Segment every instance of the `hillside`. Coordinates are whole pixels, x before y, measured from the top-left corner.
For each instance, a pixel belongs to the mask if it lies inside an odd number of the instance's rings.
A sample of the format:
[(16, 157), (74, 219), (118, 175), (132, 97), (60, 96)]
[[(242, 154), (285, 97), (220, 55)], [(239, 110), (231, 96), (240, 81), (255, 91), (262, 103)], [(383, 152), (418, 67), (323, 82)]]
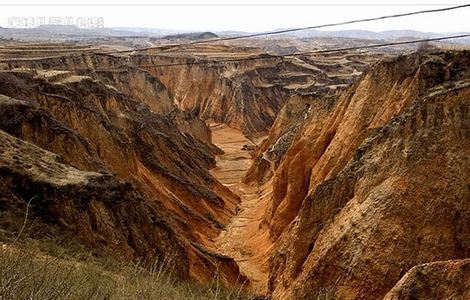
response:
[[(309, 298), (324, 293), (342, 299), (376, 299), (384, 296), (409, 269), (416, 265), (439, 260), (467, 258), (470, 250), (465, 246), (465, 237), (469, 231), (467, 202), (470, 196), (467, 186), (469, 177), (468, 144), (469, 52), (406, 56), (377, 63), (357, 82), (337, 97), (311, 98), (313, 109), (302, 118), (306, 121), (294, 123), (294, 138), (287, 139), (273, 127), (266, 143), (273, 143), (273, 150), (283, 137), (287, 142), (269, 173), (261, 162), (252, 172), (251, 178), (273, 181), (273, 193), (263, 221), (269, 225), (270, 236), (276, 247), (270, 257), (269, 288), (275, 299), (296, 298)], [(268, 152), (258, 154), (261, 160), (274, 155)]]

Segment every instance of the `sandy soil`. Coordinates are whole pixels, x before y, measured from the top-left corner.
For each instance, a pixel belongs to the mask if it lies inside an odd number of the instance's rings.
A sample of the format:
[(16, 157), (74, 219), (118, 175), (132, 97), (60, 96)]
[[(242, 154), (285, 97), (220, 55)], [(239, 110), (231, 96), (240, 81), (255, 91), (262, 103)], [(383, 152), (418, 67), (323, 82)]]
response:
[(270, 183), (262, 187), (253, 187), (242, 183), (242, 179), (252, 162), (249, 151), (242, 150), (244, 145), (253, 145), (253, 143), (238, 130), (229, 127), (223, 124), (210, 124), (213, 136), (213, 142), (226, 152), (217, 157), (217, 166), (210, 171), (217, 179), (240, 197), (241, 201), (237, 210), (238, 214), (234, 216), (231, 222), (221, 234), (215, 240), (215, 246), (218, 251), (235, 259), (241, 270), (251, 281), (250, 287), (253, 292), (261, 294), (266, 293), (267, 273), (267, 254), (271, 246), (268, 237), (268, 231), (262, 228), (261, 224), (270, 192)]

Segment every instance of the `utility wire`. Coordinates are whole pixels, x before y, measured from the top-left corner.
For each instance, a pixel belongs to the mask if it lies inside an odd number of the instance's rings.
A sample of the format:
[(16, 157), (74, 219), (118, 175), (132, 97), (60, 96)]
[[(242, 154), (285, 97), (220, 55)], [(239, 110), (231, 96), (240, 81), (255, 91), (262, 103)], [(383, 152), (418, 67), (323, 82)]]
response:
[(405, 13), (389, 15), (384, 16), (352, 20), (334, 23), (331, 23), (313, 26), (304, 27), (281, 30), (243, 35), (202, 40), (194, 41), (185, 43), (177, 44), (162, 45), (137, 49), (131, 50), (123, 50), (106, 52), (101, 54), (108, 54), (129, 53), (137, 51), (145, 51), (155, 49), (161, 49), (179, 47), (200, 44), (204, 44), (224, 41), (228, 41), (248, 38), (281, 34), (285, 33), (302, 31), (307, 30), (344, 25), (367, 22), (375, 21), (393, 18), (403, 17), (422, 14), (441, 12), (465, 8), (470, 7), (470, 3), (461, 5), (443, 8), (424, 10)]
[[(88, 52), (97, 55), (107, 55), (123, 53), (131, 53), (156, 49), (162, 49), (186, 46), (190, 45), (211, 43), (232, 40), (271, 35), (313, 29), (323, 28), (355, 23), (375, 21), (380, 20), (414, 15), (447, 11), (470, 7), (470, 3), (461, 5), (437, 9), (425, 10), (411, 12), (399, 14), (363, 19), (352, 20), (343, 22), (326, 24), (306, 27), (259, 33), (229, 37), (194, 41), (185, 43), (168, 45), (164, 45), (130, 50), (117, 50), (105, 52)], [(52, 58), (65, 58), (78, 56), (82, 56), (84, 53), (74, 53), (74, 54), (55, 56)], [(9, 61), (9, 59), (0, 59), (0, 62), (4, 62)], [(447, 39), (445, 38), (439, 38), (437, 39), (430, 39), (432, 40)], [(448, 37), (451, 38), (458, 38), (456, 37)]]
[[(406, 41), (383, 43), (360, 46), (338, 48), (332, 49), (317, 50), (300, 52), (289, 54), (280, 54), (276, 55), (268, 54), (263, 54), (259, 56), (245, 57), (247, 58), (230, 59), (215, 61), (199, 61), (179, 63), (163, 64), (152, 64), (135, 66), (135, 68), (150, 67), (160, 68), (165, 67), (169, 67), (193, 65), (201, 65), (205, 64), (210, 65), (239, 62), (255, 60), (271, 59), (275, 59), (287, 57), (295, 57), (304, 55), (325, 54), (341, 52), (345, 51), (367, 49), (401, 45), (446, 40), (470, 37), (470, 34), (464, 34), (462, 35), (448, 36), (433, 38), (412, 40)], [(119, 67), (96, 69), (89, 68), (81, 69), (73, 69), (70, 71), (97, 71), (120, 70), (126, 67), (134, 67), (132, 66), (123, 66)], [(157, 57), (157, 55), (151, 57)]]

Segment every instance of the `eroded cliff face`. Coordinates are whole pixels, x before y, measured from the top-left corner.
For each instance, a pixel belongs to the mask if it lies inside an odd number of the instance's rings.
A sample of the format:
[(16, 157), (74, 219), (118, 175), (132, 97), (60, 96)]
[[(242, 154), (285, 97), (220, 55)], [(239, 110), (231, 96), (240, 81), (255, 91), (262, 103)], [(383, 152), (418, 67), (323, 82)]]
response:
[[(60, 165), (51, 165), (46, 161), (43, 169), (58, 169), (58, 178), (67, 176), (66, 172), (70, 167), (79, 172), (92, 172), (103, 184), (89, 186), (86, 180), (66, 187), (69, 194), (57, 195), (61, 191), (48, 194), (47, 173), (40, 175), (21, 172), (9, 164), (5, 181), (11, 182), (7, 189), (20, 203), (33, 194), (44, 199), (44, 218), (50, 219), (73, 232), (89, 247), (129, 258), (162, 258), (175, 252), (179, 262), (178, 266), (181, 276), (209, 282), (218, 274), (223, 282), (231, 284), (245, 281), (233, 259), (217, 254), (211, 245), (213, 240), (235, 212), (238, 197), (212, 177), (208, 170), (215, 165), (214, 155), (221, 150), (210, 143), (210, 131), (203, 121), (178, 110), (169, 97), (164, 86), (154, 77), (142, 70), (126, 73), (98, 71), (87, 75), (41, 68), (55, 64), (56, 58), (21, 61), (22, 70), (3, 70), (0, 74), (0, 108), (2, 112), (1, 131), (60, 156)], [(26, 186), (31, 186), (31, 192), (24, 195), (13, 185), (17, 177), (16, 172), (20, 172)], [(121, 206), (107, 205), (113, 196), (124, 199)], [(19, 159), (32, 161), (28, 148), (21, 152)], [(119, 235), (107, 240), (102, 238), (113, 230), (127, 235)], [(88, 60), (77, 60), (77, 69)], [(108, 197), (105, 190), (118, 189)], [(81, 189), (91, 191), (79, 197)], [(62, 164), (68, 169), (61, 174)], [(31, 182), (36, 182), (36, 175), (41, 178), (36, 185)], [(133, 205), (144, 208), (132, 210)], [(16, 143), (9, 146), (17, 149)], [(60, 199), (70, 199), (67, 203)]]
[(274, 173), (272, 201), (265, 218), (276, 246), (271, 258), (269, 287), (274, 299), (303, 299), (325, 294), (342, 299), (376, 299), (384, 296), (411, 267), (427, 262), (468, 257), (470, 249), (465, 241), (470, 229), (469, 216), (470, 212), (468, 182), (470, 167), (469, 160), (469, 72), (470, 56), (468, 52), (405, 56), (378, 63), (337, 99), (333, 109), (328, 104), (331, 100), (323, 100), (323, 105), (306, 119)]
[[(187, 241), (179, 237), (173, 228), (174, 224), (167, 222), (172, 219), (164, 215), (165, 211), (157, 201), (149, 201), (131, 184), (119, 180), (113, 175), (87, 171), (82, 171), (63, 163), (60, 156), (0, 131), (0, 186), (0, 199), (2, 216), (6, 208), (11, 213), (24, 214), (28, 202), (29, 206), (29, 218), (37, 218), (46, 224), (60, 226), (77, 234), (78, 238), (93, 248), (96, 253), (106, 253), (126, 259), (141, 257), (150, 259), (155, 258), (164, 258), (167, 252), (179, 260), (186, 261), (190, 260)], [(176, 270), (182, 278), (189, 277), (188, 264), (176, 265)], [(2, 102), (15, 100), (8, 100), (2, 95)]]
[(303, 95), (301, 94), (290, 97), (277, 116), (266, 138), (258, 148), (253, 152), (253, 163), (243, 179), (245, 183), (256, 185), (261, 185), (267, 182), (273, 175), (278, 168), (281, 161), (294, 140), (308, 118), (315, 118), (316, 122), (320, 123), (321, 115), (324, 117), (328, 116), (334, 106), (336, 99), (339, 96), (340, 90), (326, 93), (316, 93)]
[(457, 260), (441, 261), (418, 265), (410, 269), (405, 275), (392, 289), (384, 298), (384, 300), (415, 299), (466, 299), (470, 298), (470, 259)]
[(53, 83), (60, 84), (76, 81), (83, 76), (98, 80), (108, 87), (135, 99), (138, 99), (148, 105), (151, 111), (158, 114), (165, 114), (172, 118), (180, 131), (188, 133), (210, 144), (210, 131), (203, 120), (193, 114), (179, 110), (173, 100), (169, 95), (167, 89), (161, 81), (146, 71), (131, 65), (129, 58), (109, 55), (82, 53), (65, 53), (64, 57), (59, 56), (43, 57), (20, 57), (13, 59), (0, 59), (0, 65), (5, 69), (33, 70), (36, 76)]
[[(23, 58), (2, 60), (0, 55), (0, 64), (4, 63), (9, 68), (25, 67), (35, 69), (64, 70), (75, 70), (80, 75), (91, 76), (117, 88), (122, 92), (144, 101), (156, 112), (167, 112), (174, 108), (202, 119), (226, 124), (233, 128), (240, 129), (247, 135), (268, 132), (278, 113), (291, 96), (313, 93), (326, 93), (331, 90), (344, 88), (364, 71), (369, 64), (381, 58), (382, 54), (356, 53), (340, 53), (333, 55), (315, 55), (291, 58), (278, 57), (274, 58), (255, 48), (239, 46), (211, 45), (197, 45), (185, 48), (167, 49), (163, 51), (130, 53), (116, 56), (86, 52), (63, 58), (59, 57)], [(154, 96), (158, 96), (160, 103), (153, 103)], [(260, 55), (265, 55), (265, 58), (258, 59)]]
[(176, 66), (168, 68), (155, 68), (150, 65), (187, 63), (187, 58), (143, 57), (138, 61), (137, 65), (150, 66), (145, 68), (159, 79), (167, 86), (179, 109), (192, 112), (200, 118), (228, 124), (229, 126), (240, 129), (247, 134), (264, 131), (269, 128), (278, 112), (292, 91), (283, 87), (282, 83), (271, 82), (282, 69), (286, 67), (286, 63), (282, 61), (268, 64), (255, 62), (236, 63), (229, 66), (194, 65), (182, 66)]
[[(261, 53), (254, 48), (232, 47), (219, 45), (196, 46), (185, 50), (151, 55), (135, 55), (130, 58), (135, 65), (145, 69), (164, 83), (179, 108), (184, 111), (190, 111), (203, 119), (224, 123), (234, 128), (241, 129), (246, 136), (268, 131), (280, 110), (291, 96), (306, 93), (319, 92), (324, 93), (331, 89), (341, 88), (347, 85), (365, 69), (369, 62), (377, 60), (377, 56), (370, 56), (366, 53), (360, 53), (353, 56), (310, 57), (282, 58), (250, 59)], [(238, 59), (242, 60), (230, 62)]]

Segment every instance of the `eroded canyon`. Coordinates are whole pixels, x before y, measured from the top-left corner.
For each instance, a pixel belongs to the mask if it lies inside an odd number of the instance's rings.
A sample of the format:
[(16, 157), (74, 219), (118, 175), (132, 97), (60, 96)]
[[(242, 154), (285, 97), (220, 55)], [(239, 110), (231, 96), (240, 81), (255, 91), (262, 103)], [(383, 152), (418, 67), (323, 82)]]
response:
[(110, 255), (123, 261), (164, 259), (171, 257), (179, 279), (207, 283), (220, 280), (225, 286), (242, 286), (252, 294), (275, 299), (401, 299), (448, 298), (465, 299), (470, 281), (468, 269), (470, 221), (470, 54), (467, 50), (455, 51), (433, 49), (400, 55), (388, 52), (346, 51), (330, 54), (279, 57), (266, 53), (265, 40), (248, 46), (232, 44), (199, 45), (114, 53), (110, 46), (63, 43), (27, 43), (5, 42), (0, 49), (0, 211), (2, 218), (21, 218), (27, 208), (44, 228), (54, 227), (70, 233), (97, 256)]

